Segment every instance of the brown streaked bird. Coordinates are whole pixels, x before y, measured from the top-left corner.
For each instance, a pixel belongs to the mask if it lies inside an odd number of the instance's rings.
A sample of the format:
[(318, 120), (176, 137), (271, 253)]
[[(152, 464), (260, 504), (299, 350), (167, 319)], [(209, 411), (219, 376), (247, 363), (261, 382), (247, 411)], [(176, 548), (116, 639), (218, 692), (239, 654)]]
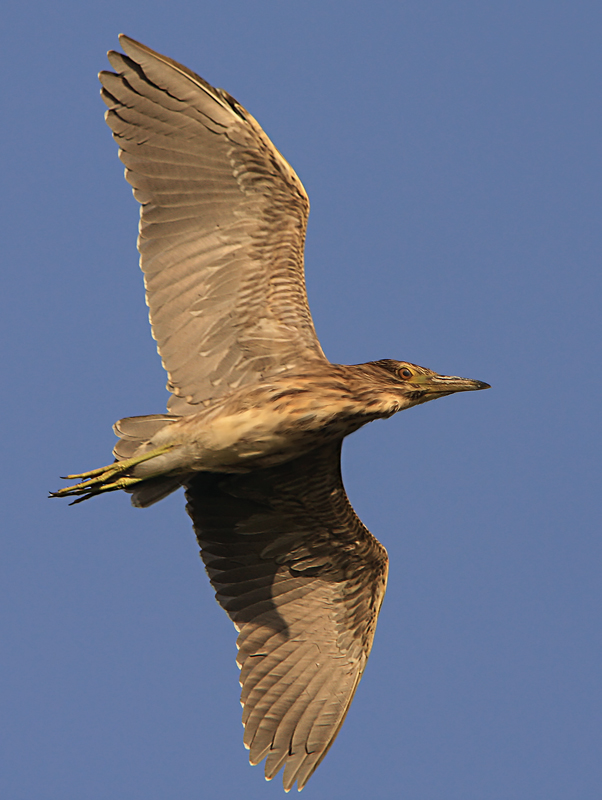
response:
[(264, 759), (267, 780), (284, 767), (284, 790), (302, 789), (325, 755), (343, 723), (369, 655), (386, 584), (388, 554), (357, 517), (346, 496), (339, 469), (342, 439), (368, 422), (448, 394), (488, 388), (484, 382), (442, 375), (405, 361), (383, 360), (351, 366), (329, 363), (317, 339), (306, 297), (302, 251), (310, 202), (299, 179), (251, 115), (226, 92), (213, 87), (185, 67), (123, 35), (119, 38), (125, 54), (111, 51), (108, 58), (115, 72), (100, 73), (107, 118), (141, 211), (139, 248), (153, 333), (168, 376), (169, 413), (121, 419), (113, 428), (119, 438), (113, 465), (67, 477), (81, 482), (52, 494), (82, 500), (119, 488), (131, 493), (134, 506), (147, 507), (182, 486), (206, 567), (218, 600), (238, 629), (245, 745), (253, 765)]

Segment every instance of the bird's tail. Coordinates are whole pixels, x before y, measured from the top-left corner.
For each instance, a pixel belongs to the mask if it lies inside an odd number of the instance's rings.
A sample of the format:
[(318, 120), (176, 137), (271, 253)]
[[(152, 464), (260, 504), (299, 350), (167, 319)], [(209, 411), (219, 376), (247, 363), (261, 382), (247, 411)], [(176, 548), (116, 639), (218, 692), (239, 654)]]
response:
[[(156, 414), (143, 416), (129, 417), (118, 420), (113, 427), (114, 434), (119, 437), (119, 441), (112, 450), (117, 461), (127, 460), (136, 455), (140, 455), (152, 449), (150, 441), (160, 429), (179, 419), (179, 416), (166, 414)], [(165, 476), (148, 479), (125, 489), (132, 497), (132, 504), (136, 507), (144, 508), (156, 503), (176, 490), (182, 485), (181, 480), (174, 476)]]
[(113, 449), (113, 454), (118, 461), (126, 460), (145, 451), (145, 446), (149, 446), (151, 439), (163, 428), (173, 422), (177, 421), (181, 417), (168, 414), (155, 414), (143, 416), (128, 417), (118, 420), (113, 426), (113, 430), (119, 441)]

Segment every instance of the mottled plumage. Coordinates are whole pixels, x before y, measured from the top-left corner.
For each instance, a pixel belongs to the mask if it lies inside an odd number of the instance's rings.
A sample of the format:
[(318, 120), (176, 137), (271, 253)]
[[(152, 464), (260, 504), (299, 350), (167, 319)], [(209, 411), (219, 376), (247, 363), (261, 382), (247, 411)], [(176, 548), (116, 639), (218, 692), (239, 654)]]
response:
[(109, 108), (106, 117), (141, 209), (139, 248), (153, 333), (169, 379), (169, 413), (118, 420), (114, 464), (74, 476), (81, 481), (54, 494), (76, 497), (75, 503), (106, 491), (129, 490), (134, 504), (144, 508), (184, 485), (187, 505), (216, 596), (237, 627), (246, 744), (253, 765), (266, 758), (265, 773), (269, 780), (284, 766), (284, 788), (303, 787), (330, 747), (345, 717), (370, 653), (387, 577), (387, 552), (358, 519), (346, 496), (339, 471), (342, 438), (370, 421), (453, 392), (488, 388), (483, 382), (441, 375), (407, 362), (384, 360), (352, 366), (330, 364), (316, 337), (304, 288), (303, 249), (309, 202), (302, 184), (251, 115), (223, 90), (213, 88), (189, 69), (122, 35), (124, 53), (108, 53), (115, 72), (101, 72), (102, 95)]

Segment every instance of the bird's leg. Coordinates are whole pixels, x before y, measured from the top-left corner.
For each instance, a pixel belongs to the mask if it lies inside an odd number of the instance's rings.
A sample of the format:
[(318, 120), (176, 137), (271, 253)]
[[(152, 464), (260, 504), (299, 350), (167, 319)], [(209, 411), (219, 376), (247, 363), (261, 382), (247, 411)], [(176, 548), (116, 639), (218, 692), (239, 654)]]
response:
[(60, 497), (84, 495), (74, 502), (79, 502), (101, 492), (120, 490), (154, 476), (148, 475), (141, 477), (129, 476), (124, 474), (137, 465), (154, 458), (167, 452), (173, 448), (174, 444), (169, 444), (143, 454), (119, 461), (109, 465), (82, 473), (63, 476), (67, 480), (86, 479), (76, 484), (51, 493), (51, 497)]

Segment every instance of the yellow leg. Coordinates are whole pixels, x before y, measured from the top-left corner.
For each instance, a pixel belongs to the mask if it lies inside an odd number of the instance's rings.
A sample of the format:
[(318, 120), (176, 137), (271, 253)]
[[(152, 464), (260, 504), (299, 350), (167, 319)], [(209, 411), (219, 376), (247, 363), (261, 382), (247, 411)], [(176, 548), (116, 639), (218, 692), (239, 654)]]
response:
[(169, 444), (138, 456), (115, 462), (110, 465), (83, 473), (64, 476), (68, 480), (82, 478), (86, 479), (72, 486), (66, 487), (50, 494), (54, 497), (59, 497), (79, 495), (87, 495), (81, 498), (78, 502), (100, 492), (121, 489), (153, 476), (146, 476), (142, 478), (124, 475), (124, 473), (141, 463), (148, 461), (171, 450), (174, 445)]

